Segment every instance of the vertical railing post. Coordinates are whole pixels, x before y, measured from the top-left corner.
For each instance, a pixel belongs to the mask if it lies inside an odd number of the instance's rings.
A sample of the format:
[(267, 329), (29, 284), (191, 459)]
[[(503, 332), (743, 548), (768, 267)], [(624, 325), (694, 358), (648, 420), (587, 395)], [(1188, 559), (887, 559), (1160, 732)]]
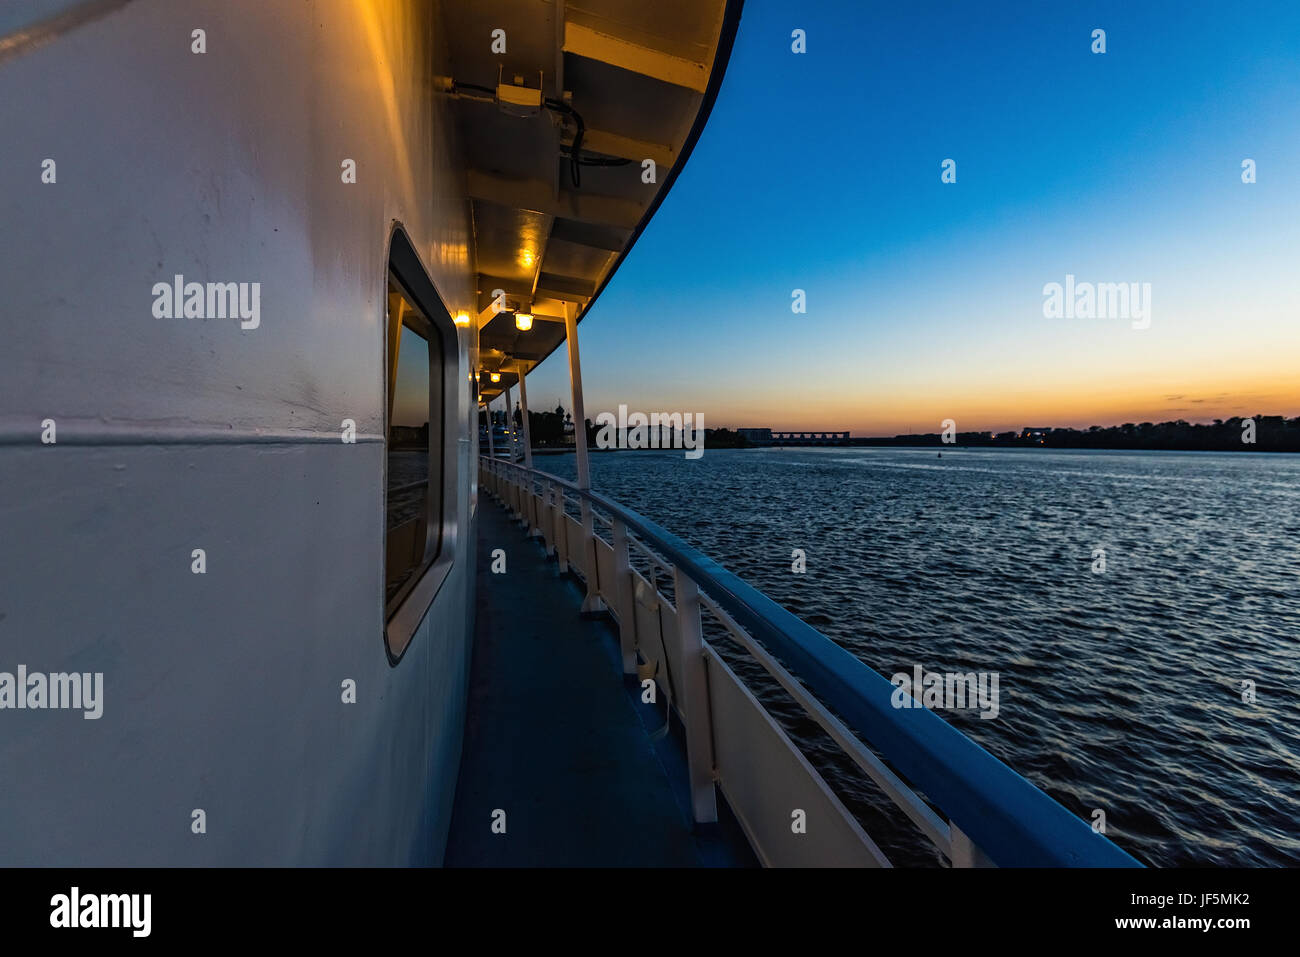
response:
[(632, 576), (630, 562), (628, 533), (624, 522), (615, 517), (612, 526), (612, 542), (614, 557), (614, 600), (617, 612), (623, 671), (625, 675), (636, 674), (636, 639), (635, 608), (632, 590)]
[(520, 398), (521, 436), (524, 467), (529, 470), (527, 493), (525, 500), (527, 532), (530, 537), (542, 536), (538, 522), (537, 505), (533, 497), (533, 479), (531, 471), (533, 467), (530, 425), (525, 378), (527, 369), (526, 364), (520, 360), (516, 360), (516, 369)]
[(536, 503), (534, 492), (536, 486), (535, 477), (530, 468), (525, 474), (525, 493), (524, 497), (525, 509), (525, 523), (528, 537), (535, 537), (540, 534), (536, 522)]
[(563, 516), (563, 490), (556, 483), (551, 483), (550, 495), (551, 499), (550, 515), (553, 543), (560, 573), (567, 573), (567, 564), (563, 555), (564, 544), (562, 536), (564, 530), (561, 523)]
[(954, 824), (950, 821), (949, 826), (951, 854), (951, 864), (953, 868), (995, 867), (996, 865), (971, 839)]
[(540, 478), (541, 492), (541, 500), (539, 512), (539, 529), (547, 554), (554, 554), (556, 550), (556, 545), (551, 503), (551, 484), (546, 478)]
[[(566, 300), (563, 305), (565, 317), (566, 342), (569, 364), (575, 437), (575, 455), (578, 489), (585, 491), (591, 489), (579, 348), (577, 330), (577, 304)], [(591, 565), (583, 570), (586, 577), (586, 594), (581, 609), (583, 613), (597, 612), (605, 609), (597, 588), (595, 537), (591, 504), (583, 497), (580, 502), (582, 554), (590, 558)]]
[(550, 499), (549, 484), (546, 479), (539, 477), (539, 496), (540, 500), (538, 517), (539, 531), (545, 551), (548, 555), (552, 553), (553, 544), (550, 521)]
[(561, 574), (567, 573), (569, 569), (569, 558), (568, 523), (565, 505), (565, 491), (563, 486), (556, 484), (555, 489), (555, 505), (554, 518), (558, 565)]
[(508, 443), (508, 460), (511, 464), (515, 464), (517, 454), (513, 416), (513, 402), (511, 396), (512, 386), (507, 385), (504, 392), (506, 421), (506, 435)]
[(712, 742), (711, 712), (702, 636), (701, 608), (697, 584), (679, 567), (674, 567), (673, 577), (677, 624), (681, 653), (682, 669), (681, 710), (685, 727), (690, 788), (695, 821), (699, 823), (711, 823), (717, 820)]
[(533, 469), (530, 426), (525, 379), (526, 372), (524, 363), (521, 361), (516, 364), (519, 385), (524, 464), (529, 469)]

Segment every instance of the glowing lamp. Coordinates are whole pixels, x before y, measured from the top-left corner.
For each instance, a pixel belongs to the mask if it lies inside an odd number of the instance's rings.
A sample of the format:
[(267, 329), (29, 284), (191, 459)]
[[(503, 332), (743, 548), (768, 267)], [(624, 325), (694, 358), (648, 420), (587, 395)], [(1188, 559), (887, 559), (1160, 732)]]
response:
[(463, 311), (455, 315), (454, 322), (457, 326), (468, 326), (470, 322), (469, 314)]
[(501, 378), (500, 373), (496, 372), (492, 372), (490, 375), (491, 382), (496, 383), (500, 382)]
[(525, 313), (516, 313), (515, 318), (515, 323), (518, 330), (523, 331), (527, 331), (531, 329), (533, 321), (533, 315)]

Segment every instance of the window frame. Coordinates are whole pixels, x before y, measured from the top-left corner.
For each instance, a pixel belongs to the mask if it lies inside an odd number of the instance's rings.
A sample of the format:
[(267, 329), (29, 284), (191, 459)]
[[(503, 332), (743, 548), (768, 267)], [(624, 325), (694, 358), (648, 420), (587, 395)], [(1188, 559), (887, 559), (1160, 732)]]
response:
[[(380, 589), (384, 647), (390, 666), (396, 666), (402, 659), (453, 566), (456, 548), (458, 412), (459, 406), (459, 338), (451, 315), (400, 223), (395, 223), (390, 234), (382, 297), (382, 348), (384, 461), (382, 487), (383, 561)], [(423, 565), (390, 601), (386, 598), (388, 575), (388, 465), (390, 434), (390, 347), (388, 299), (387, 290), (391, 281), (425, 317), (409, 326), (429, 342), (429, 462), (426, 515), (427, 523)], [(440, 354), (440, 361), (435, 360), (435, 347)]]

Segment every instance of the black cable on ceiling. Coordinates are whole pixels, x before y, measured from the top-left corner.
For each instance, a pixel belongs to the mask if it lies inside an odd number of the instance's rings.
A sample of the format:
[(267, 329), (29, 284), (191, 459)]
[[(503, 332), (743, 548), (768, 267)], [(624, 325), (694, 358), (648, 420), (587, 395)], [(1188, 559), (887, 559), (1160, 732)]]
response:
[[(570, 105), (562, 100), (553, 98), (545, 98), (542, 102), (545, 107), (553, 113), (573, 121), (575, 128), (574, 138), (571, 145), (561, 150), (569, 159), (570, 178), (574, 189), (581, 187), (581, 166), (618, 166), (625, 165), (631, 161), (612, 159), (582, 157), (581, 148), (585, 133), (585, 122), (580, 114)], [(459, 94), (470, 93), (482, 94), (496, 101), (497, 91), (489, 87), (465, 82), (453, 81), (451, 87), (452, 91)]]
[[(580, 157), (579, 161), (581, 166), (602, 167), (616, 167), (628, 165), (632, 162), (630, 159), (610, 157), (596, 156), (587, 155), (589, 156)], [(562, 155), (571, 156), (571, 148), (566, 146), (561, 146)]]
[(497, 93), (494, 89), (476, 84), (452, 81), (452, 92), (459, 93), (466, 91), (471, 91), (485, 94), (490, 97), (495, 101)]

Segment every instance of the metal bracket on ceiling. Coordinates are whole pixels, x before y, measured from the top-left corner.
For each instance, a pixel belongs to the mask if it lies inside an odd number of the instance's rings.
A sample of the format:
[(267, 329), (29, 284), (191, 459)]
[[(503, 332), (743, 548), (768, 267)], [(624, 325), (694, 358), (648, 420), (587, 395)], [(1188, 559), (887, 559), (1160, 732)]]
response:
[(512, 83), (505, 83), (503, 74), (504, 64), (498, 64), (498, 82), (496, 90), (496, 103), (503, 114), (515, 117), (531, 117), (540, 114), (543, 104), (543, 94), (544, 72), (539, 70), (539, 83), (536, 89), (525, 86), (523, 75), (515, 75)]

